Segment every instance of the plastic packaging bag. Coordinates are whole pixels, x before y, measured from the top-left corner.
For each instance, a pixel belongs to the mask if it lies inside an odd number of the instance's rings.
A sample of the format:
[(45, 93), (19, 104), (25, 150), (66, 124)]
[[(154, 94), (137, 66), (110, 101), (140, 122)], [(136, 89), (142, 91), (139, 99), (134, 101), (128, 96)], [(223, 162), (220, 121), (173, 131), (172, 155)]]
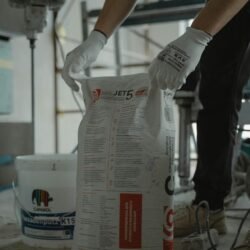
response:
[(156, 88), (151, 88), (150, 81), (147, 74), (136, 74), (118, 77), (104, 77), (88, 79), (82, 83), (82, 89), (86, 106), (86, 112), (79, 127), (78, 148), (77, 197), (76, 222), (74, 236), (73, 250), (107, 250), (130, 249), (165, 250), (173, 249), (173, 208), (174, 170), (173, 165), (175, 130), (173, 115), (173, 92), (163, 91)]

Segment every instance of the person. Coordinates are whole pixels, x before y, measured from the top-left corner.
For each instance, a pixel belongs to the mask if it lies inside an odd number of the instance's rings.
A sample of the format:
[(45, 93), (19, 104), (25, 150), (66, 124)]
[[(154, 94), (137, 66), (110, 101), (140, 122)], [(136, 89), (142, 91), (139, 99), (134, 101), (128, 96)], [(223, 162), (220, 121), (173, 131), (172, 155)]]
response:
[[(190, 27), (186, 29), (185, 33), (170, 43), (153, 59), (148, 71), (151, 82), (162, 89), (179, 90), (188, 77), (199, 69), (201, 77), (200, 82), (199, 97), (203, 107), (199, 112), (197, 120), (197, 134), (198, 156), (197, 167), (193, 179), (194, 183), (195, 197), (190, 205), (177, 208), (174, 219), (175, 227), (174, 232), (176, 237), (188, 235), (196, 229), (195, 214), (195, 209), (200, 202), (204, 200), (208, 202), (210, 210), (210, 227), (216, 228), (220, 234), (226, 233), (226, 227), (224, 209), (224, 199), (230, 193), (232, 179), (231, 174), (231, 165), (238, 115), (241, 105), (243, 84), (238, 81), (239, 73), (244, 56), (250, 41), (250, 4), (248, 0), (209, 0), (195, 18)], [(79, 87), (74, 79), (84, 77), (83, 70), (88, 67), (94, 62), (112, 34), (122, 23), (135, 7), (137, 0), (106, 0), (93, 30), (85, 41), (68, 54), (65, 63), (62, 73), (63, 80), (74, 90), (78, 91)], [(205, 219), (205, 208), (201, 208), (201, 220)]]

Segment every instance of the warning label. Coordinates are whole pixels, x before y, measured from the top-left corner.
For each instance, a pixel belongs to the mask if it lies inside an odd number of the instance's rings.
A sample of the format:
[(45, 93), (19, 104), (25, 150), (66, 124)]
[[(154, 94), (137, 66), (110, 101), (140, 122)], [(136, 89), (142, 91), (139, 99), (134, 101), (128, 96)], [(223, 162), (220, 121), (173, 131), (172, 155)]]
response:
[(119, 247), (128, 249), (131, 248), (141, 248), (142, 223), (142, 195), (140, 194), (135, 194), (123, 193), (121, 194), (120, 195), (120, 228)]

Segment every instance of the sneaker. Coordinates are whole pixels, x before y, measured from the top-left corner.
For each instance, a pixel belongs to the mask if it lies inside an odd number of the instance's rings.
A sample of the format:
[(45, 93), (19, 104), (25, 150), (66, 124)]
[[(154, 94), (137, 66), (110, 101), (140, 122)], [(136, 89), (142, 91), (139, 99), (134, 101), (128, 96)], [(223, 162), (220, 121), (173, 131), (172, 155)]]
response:
[[(183, 237), (198, 231), (196, 220), (196, 214), (195, 216), (197, 206), (193, 205), (178, 205), (180, 206), (176, 206), (175, 210), (174, 221), (174, 233), (175, 237)], [(214, 213), (210, 213), (209, 216), (209, 227), (217, 230), (219, 234), (226, 234), (227, 230), (225, 220), (225, 214), (223, 210)], [(200, 207), (198, 213), (199, 220), (203, 231), (205, 231), (206, 225), (206, 209), (202, 207)]]
[(234, 248), (234, 250), (250, 250), (250, 230), (248, 230), (247, 234), (245, 238), (245, 239), (242, 244)]

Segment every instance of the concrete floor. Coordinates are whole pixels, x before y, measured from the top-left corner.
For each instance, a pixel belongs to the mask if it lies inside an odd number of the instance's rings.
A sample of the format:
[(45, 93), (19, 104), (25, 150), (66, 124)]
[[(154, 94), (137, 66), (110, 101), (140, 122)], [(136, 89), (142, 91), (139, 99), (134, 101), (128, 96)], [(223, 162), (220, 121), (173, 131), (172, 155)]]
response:
[[(228, 204), (228, 206), (226, 209), (226, 222), (228, 231), (227, 235), (219, 236), (219, 244), (216, 250), (230, 250), (236, 236), (242, 218), (246, 214), (246, 210), (250, 208), (250, 198), (244, 193), (232, 202)], [(175, 204), (183, 203), (190, 203), (194, 198), (195, 193), (191, 189), (191, 191), (179, 193), (179, 194), (175, 196)], [(240, 245), (244, 240), (247, 233), (250, 228), (250, 213), (244, 223), (239, 236), (237, 242), (236, 246)], [(175, 238), (174, 243), (174, 250), (182, 250), (181, 246), (181, 242), (182, 238)], [(194, 173), (196, 166), (196, 161), (193, 161), (189, 164), (191, 165), (190, 172), (190, 176), (192, 177)], [(178, 176), (176, 174), (176, 189), (180, 188)], [(246, 250), (250, 250), (250, 247), (249, 249)], [(234, 210), (236, 211), (231, 211)]]
[[(243, 195), (239, 197), (235, 204), (230, 205), (226, 211), (226, 218), (227, 216), (226, 222), (228, 230), (228, 234), (221, 236), (219, 236), (219, 244), (217, 248), (219, 250), (230, 250), (230, 249), (235, 238), (242, 218), (245, 215), (246, 211), (240, 210), (243, 209), (250, 209), (250, 200), (246, 194), (245, 192)], [(243, 241), (248, 230), (250, 230), (250, 215), (248, 215), (247, 219), (244, 223), (240, 234), (238, 239), (237, 244), (238, 245)], [(180, 194), (175, 197), (175, 203), (180, 203), (184, 201), (191, 201), (194, 196), (194, 192), (191, 191), (186, 193)], [(182, 238), (175, 238), (174, 243), (175, 247), (173, 248), (176, 250), (182, 250), (180, 241), (181, 242)], [(239, 211), (231, 211), (231, 209), (240, 209)]]
[[(20, 240), (20, 231), (16, 223), (14, 207), (14, 196), (13, 191), (9, 189), (5, 191), (0, 192), (0, 250), (33, 250), (34, 248), (29, 247), (23, 244)], [(232, 244), (239, 226), (241, 219), (245, 214), (245, 211), (226, 211), (227, 219), (227, 224), (229, 231), (226, 236), (220, 236), (218, 250), (229, 250)], [(245, 193), (238, 198), (237, 202), (231, 205), (230, 208), (241, 208), (250, 209), (250, 200)], [(183, 193), (175, 195), (175, 203), (186, 202), (190, 202), (194, 195), (194, 191), (190, 191)], [(246, 232), (250, 229), (250, 214), (242, 227), (241, 233), (238, 240), (238, 245), (242, 241), (245, 236)], [(174, 241), (174, 250), (181, 250), (181, 238), (176, 238)], [(178, 186), (178, 177), (177, 179), (177, 188)], [(35, 248), (37, 250), (40, 248)]]

